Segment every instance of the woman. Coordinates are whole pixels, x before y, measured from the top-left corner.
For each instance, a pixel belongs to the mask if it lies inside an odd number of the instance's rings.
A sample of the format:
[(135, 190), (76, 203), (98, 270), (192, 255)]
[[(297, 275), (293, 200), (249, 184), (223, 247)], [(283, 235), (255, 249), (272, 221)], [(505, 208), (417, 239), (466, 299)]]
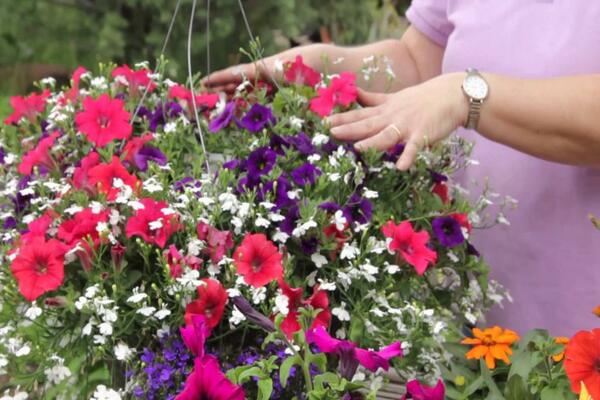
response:
[[(515, 301), (491, 312), (488, 324), (500, 324), (520, 332), (537, 327), (549, 328), (554, 335), (571, 335), (577, 330), (598, 325), (590, 311), (600, 303), (600, 236), (587, 219), (588, 213), (600, 214), (600, 151), (600, 2), (556, 0), (414, 0), (406, 15), (412, 24), (400, 40), (388, 40), (360, 47), (346, 48), (330, 45), (315, 45), (290, 50), (260, 62), (258, 72), (253, 65), (237, 66), (250, 79), (258, 73), (276, 74), (275, 59), (291, 59), (298, 53), (313, 67), (320, 68), (322, 53), (332, 60), (343, 58), (331, 72), (358, 70), (364, 57), (383, 54), (392, 60), (397, 78), (391, 94), (360, 92), (360, 99), (365, 108), (329, 117), (333, 136), (343, 140), (354, 141), (359, 149), (372, 147), (385, 149), (404, 141), (407, 147), (397, 165), (400, 170), (408, 169), (424, 144), (441, 140), (456, 131), (477, 142), (473, 156), (480, 164), (469, 169), (462, 180), (484, 182), (488, 177), (494, 190), (518, 199), (518, 208), (508, 216), (512, 225), (480, 232), (475, 243), (492, 267), (493, 276), (509, 289)], [(240, 78), (233, 68), (213, 73), (206, 82), (219, 89), (230, 89)], [(372, 89), (384, 91), (384, 77), (370, 84)], [(473, 67), (481, 72), (464, 72)], [(476, 131), (466, 130), (465, 126), (476, 127)]]

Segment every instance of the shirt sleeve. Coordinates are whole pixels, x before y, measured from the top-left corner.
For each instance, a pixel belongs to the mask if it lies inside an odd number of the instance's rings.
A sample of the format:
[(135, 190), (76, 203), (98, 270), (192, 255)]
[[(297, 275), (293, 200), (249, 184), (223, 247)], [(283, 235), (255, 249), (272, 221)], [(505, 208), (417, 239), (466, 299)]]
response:
[(445, 47), (449, 36), (453, 29), (453, 25), (448, 19), (448, 15), (447, 11), (448, 5), (448, 0), (413, 0), (411, 5), (406, 13), (406, 17), (414, 27), (439, 45)]

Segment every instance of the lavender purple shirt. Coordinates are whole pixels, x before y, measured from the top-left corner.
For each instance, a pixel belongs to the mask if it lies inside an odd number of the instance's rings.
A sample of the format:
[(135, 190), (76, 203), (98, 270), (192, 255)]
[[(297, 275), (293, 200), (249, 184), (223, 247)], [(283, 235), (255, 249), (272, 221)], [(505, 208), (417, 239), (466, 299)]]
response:
[[(460, 130), (462, 134), (476, 141), (473, 157), (481, 163), (470, 167), (460, 179), (463, 184), (475, 180), (482, 184), (487, 177), (494, 191), (516, 198), (519, 202), (517, 209), (507, 214), (511, 225), (476, 232), (475, 245), (492, 267), (492, 276), (509, 289), (515, 301), (490, 312), (487, 324), (499, 324), (522, 333), (533, 328), (548, 328), (553, 335), (571, 335), (578, 330), (600, 326), (600, 320), (590, 312), (600, 303), (600, 232), (594, 229), (587, 216), (590, 212), (600, 217), (600, 170), (563, 165), (540, 160), (489, 140), (472, 132)], [(541, 78), (600, 73), (600, 1), (578, 0), (414, 0), (406, 15), (414, 27), (445, 48), (442, 72), (454, 72), (473, 67), (482, 71), (523, 78)], [(600, 114), (589, 116), (600, 122)], [(491, 86), (490, 97), (495, 92)]]

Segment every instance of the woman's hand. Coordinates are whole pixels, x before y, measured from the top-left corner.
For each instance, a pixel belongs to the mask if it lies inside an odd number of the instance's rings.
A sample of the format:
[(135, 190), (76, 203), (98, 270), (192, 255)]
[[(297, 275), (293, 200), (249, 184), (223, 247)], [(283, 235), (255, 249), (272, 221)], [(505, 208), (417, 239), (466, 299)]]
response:
[(435, 143), (447, 137), (457, 128), (463, 125), (468, 115), (468, 101), (462, 91), (461, 86), (465, 73), (455, 73), (442, 75), (418, 85), (390, 94), (381, 94), (359, 91), (359, 101), (365, 108), (355, 110), (331, 116), (328, 120), (332, 126), (331, 133), (337, 139), (356, 142), (355, 146), (359, 151), (371, 148), (386, 150), (401, 142), (407, 144), (397, 163), (397, 169), (406, 170), (414, 163), (417, 153), (424, 147)]
[(227, 93), (232, 93), (239, 84), (245, 79), (252, 81), (259, 79), (270, 81), (272, 79), (281, 80), (283, 69), (283, 63), (290, 60), (281, 57), (281, 55), (270, 56), (253, 63), (242, 64), (230, 67), (213, 73), (204, 78), (202, 82), (204, 85), (216, 91), (223, 91)]

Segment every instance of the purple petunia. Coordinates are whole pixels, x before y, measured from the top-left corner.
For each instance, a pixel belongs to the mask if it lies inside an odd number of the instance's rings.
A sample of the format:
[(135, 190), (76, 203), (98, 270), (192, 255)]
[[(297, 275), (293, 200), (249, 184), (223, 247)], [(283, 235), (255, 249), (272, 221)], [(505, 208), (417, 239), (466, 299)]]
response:
[(285, 153), (285, 149), (290, 147), (291, 145), (288, 139), (284, 137), (274, 134), (270, 137), (269, 147), (280, 155), (284, 155)]
[(235, 107), (235, 102), (229, 102), (225, 105), (224, 109), (220, 115), (210, 121), (209, 126), (209, 130), (214, 133), (215, 133), (227, 127), (231, 122), (234, 117)]
[(151, 161), (159, 165), (163, 166), (167, 164), (167, 158), (165, 154), (157, 148), (150, 146), (146, 145), (139, 150), (133, 157), (135, 165), (139, 170), (143, 172), (147, 171), (148, 167), (148, 162)]
[(305, 163), (299, 167), (298, 167), (291, 172), (292, 179), (298, 186), (302, 186), (311, 185), (315, 183), (317, 177), (321, 175), (321, 171), (313, 165), (309, 163)]
[(372, 213), (373, 207), (371, 202), (367, 199), (362, 197), (358, 194), (354, 193), (350, 198), (347, 203), (343, 208), (343, 212), (344, 216), (347, 220), (349, 224), (353, 222), (360, 224), (364, 224), (370, 221), (372, 217)]
[(303, 155), (308, 156), (313, 154), (317, 152), (317, 151), (310, 138), (309, 138), (305, 133), (301, 132), (294, 136), (289, 136), (286, 141), (291, 144), (295, 149)]
[(395, 163), (403, 152), (405, 147), (405, 143), (399, 143), (394, 146), (386, 151), (382, 156), (383, 161), (385, 161)]
[(460, 223), (454, 218), (450, 216), (443, 217), (438, 217), (433, 219), (432, 224), (433, 233), (442, 245), (450, 248), (462, 244), (465, 240)]
[(274, 151), (267, 147), (260, 147), (250, 153), (247, 162), (247, 167), (248, 175), (253, 178), (257, 178), (264, 175), (268, 174), (273, 168), (276, 162), (277, 155)]
[(276, 120), (270, 108), (259, 104), (255, 103), (240, 121), (240, 125), (249, 131), (254, 132), (258, 132), (262, 130), (266, 125), (270, 124), (274, 124)]

